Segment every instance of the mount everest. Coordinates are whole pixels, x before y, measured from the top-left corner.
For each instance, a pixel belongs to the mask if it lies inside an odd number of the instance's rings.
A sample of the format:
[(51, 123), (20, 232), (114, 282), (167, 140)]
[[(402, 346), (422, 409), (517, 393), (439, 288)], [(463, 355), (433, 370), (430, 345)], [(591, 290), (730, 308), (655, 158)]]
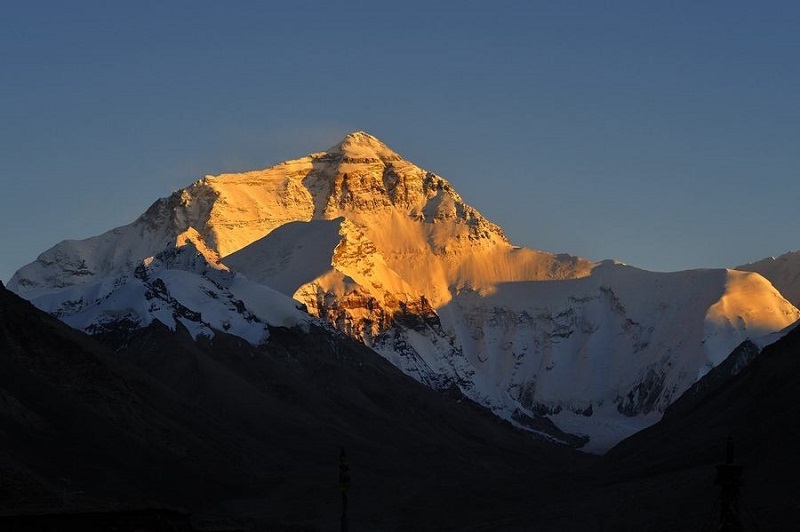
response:
[(669, 405), (743, 341), (782, 330), (800, 318), (800, 312), (760, 274), (733, 270), (699, 270), (659, 274), (608, 261), (599, 263), (565, 255), (555, 255), (512, 245), (500, 229), (463, 201), (448, 181), (407, 161), (373, 136), (357, 131), (328, 150), (253, 172), (208, 176), (155, 203), (134, 222), (89, 239), (59, 243), (13, 275), (8, 287), (73, 327), (95, 334), (142, 328), (157, 320), (172, 328), (186, 327), (194, 337), (213, 337), (218, 330), (241, 337), (255, 345), (269, 341), (269, 327), (306, 327), (321, 320), (372, 348), (410, 376), (436, 389), (454, 388), (514, 424), (599, 453), (658, 419)]

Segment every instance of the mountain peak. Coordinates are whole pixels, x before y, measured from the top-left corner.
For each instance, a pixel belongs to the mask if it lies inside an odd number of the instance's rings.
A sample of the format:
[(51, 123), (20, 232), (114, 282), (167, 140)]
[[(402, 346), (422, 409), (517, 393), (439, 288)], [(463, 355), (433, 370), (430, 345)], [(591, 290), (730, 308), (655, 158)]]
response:
[(345, 162), (376, 162), (381, 161), (386, 162), (391, 161), (402, 160), (402, 157), (390, 148), (378, 138), (363, 131), (355, 131), (346, 135), (342, 141), (327, 150), (327, 153), (339, 155), (343, 156)]

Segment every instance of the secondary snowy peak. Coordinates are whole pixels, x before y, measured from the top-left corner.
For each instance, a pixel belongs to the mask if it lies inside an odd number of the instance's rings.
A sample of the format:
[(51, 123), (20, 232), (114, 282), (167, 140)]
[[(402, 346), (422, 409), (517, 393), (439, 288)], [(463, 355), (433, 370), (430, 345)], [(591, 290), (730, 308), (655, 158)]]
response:
[(217, 331), (224, 331), (241, 337), (255, 345), (262, 343), (269, 337), (269, 327), (307, 327), (312, 320), (295, 301), (265, 286), (251, 282), (243, 277), (215, 264), (208, 263), (203, 254), (190, 243), (158, 254), (141, 262), (132, 273), (118, 277), (101, 277), (82, 284), (39, 295), (31, 300), (37, 307), (48, 312), (73, 327), (91, 334), (106, 333), (125, 334), (129, 330), (145, 327), (157, 320), (174, 330), (182, 326), (195, 338), (200, 336), (213, 337)]
[(800, 251), (792, 251), (776, 257), (769, 257), (759, 261), (738, 266), (734, 269), (745, 271), (755, 272), (760, 274), (769, 280), (781, 293), (785, 297), (795, 305), (800, 305)]

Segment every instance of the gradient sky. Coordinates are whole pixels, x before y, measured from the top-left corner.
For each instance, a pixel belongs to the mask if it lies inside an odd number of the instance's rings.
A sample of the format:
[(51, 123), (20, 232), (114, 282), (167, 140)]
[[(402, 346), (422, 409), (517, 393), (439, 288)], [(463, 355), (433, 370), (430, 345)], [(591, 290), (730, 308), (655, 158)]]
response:
[(667, 2), (529, 1), (277, 2), (163, 1), (150, 2), (5, 2), (0, 15), (0, 279), (7, 281), (15, 270), (61, 239), (88, 237), (133, 220), (153, 202), (207, 174), (255, 169), (331, 146), (353, 129), (373, 133), (409, 160), (450, 180), (466, 201), (504, 228), (515, 244), (598, 259), (611, 258), (656, 271), (730, 266), (800, 248), (800, 2), (717, 1)]

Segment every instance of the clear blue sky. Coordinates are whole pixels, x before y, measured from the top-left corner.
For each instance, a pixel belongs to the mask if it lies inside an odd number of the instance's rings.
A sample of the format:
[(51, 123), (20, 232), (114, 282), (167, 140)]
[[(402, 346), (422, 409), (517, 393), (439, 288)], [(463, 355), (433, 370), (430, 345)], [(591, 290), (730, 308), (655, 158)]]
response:
[(653, 270), (731, 266), (800, 247), (800, 3), (740, 1), (644, 2), (551, 1), (237, 2), (149, 2), (6, 2), (0, 16), (0, 250), (0, 279), (7, 280), (15, 270), (61, 239), (87, 237), (133, 220), (154, 201), (206, 174), (259, 168), (332, 145), (349, 131), (366, 129), (412, 161), (447, 178), (468, 202), (503, 227), (516, 244), (599, 259), (612, 258)]

